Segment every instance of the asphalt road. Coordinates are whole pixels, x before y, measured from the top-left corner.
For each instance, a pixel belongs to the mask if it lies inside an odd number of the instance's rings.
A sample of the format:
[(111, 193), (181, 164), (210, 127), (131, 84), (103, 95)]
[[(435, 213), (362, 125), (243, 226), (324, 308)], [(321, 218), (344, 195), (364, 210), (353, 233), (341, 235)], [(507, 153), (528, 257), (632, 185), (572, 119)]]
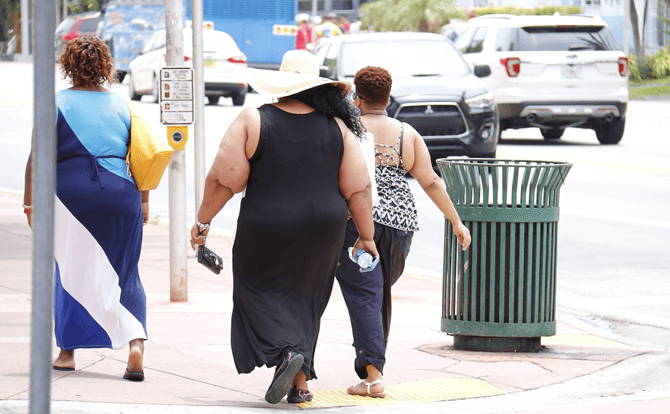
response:
[[(666, 344), (670, 344), (670, 284), (670, 220), (667, 215), (670, 205), (670, 142), (667, 138), (670, 127), (670, 101), (632, 101), (629, 106), (625, 135), (619, 145), (601, 146), (592, 131), (571, 129), (557, 142), (543, 141), (538, 129), (512, 130), (504, 131), (497, 158), (566, 161), (575, 164), (561, 189), (561, 213), (558, 238), (558, 307), (582, 314), (596, 323), (603, 324), (601, 317), (633, 323), (611, 323), (611, 329), (627, 329), (629, 333), (643, 337), (653, 335)], [(30, 149), (30, 133), (32, 125), (32, 64), (0, 62), (0, 121), (3, 126), (0, 133), (0, 166), (0, 191), (22, 193), (25, 163)], [(442, 278), (444, 219), (415, 181), (410, 182), (416, 198), (421, 230), (415, 236), (406, 271), (423, 277)], [(211, 165), (219, 143), (227, 127), (242, 109), (223, 98), (218, 106), (207, 106), (205, 110), (206, 168)], [(216, 231), (227, 236), (233, 236), (240, 198), (238, 194), (222, 211), (212, 223)], [(169, 183), (166, 174), (160, 186), (151, 196), (151, 213), (156, 220), (167, 220)], [(194, 169), (192, 128), (191, 137), (186, 149), (188, 223), (194, 218)], [(158, 105), (149, 103), (147, 96), (138, 108), (148, 119), (155, 119), (158, 131), (165, 130), (158, 122)], [(259, 106), (267, 100), (250, 93), (245, 106)], [(115, 85), (113, 90), (123, 96), (127, 96), (127, 85)], [(654, 333), (638, 324), (663, 328)], [(59, 88), (68, 86), (59, 82)]]

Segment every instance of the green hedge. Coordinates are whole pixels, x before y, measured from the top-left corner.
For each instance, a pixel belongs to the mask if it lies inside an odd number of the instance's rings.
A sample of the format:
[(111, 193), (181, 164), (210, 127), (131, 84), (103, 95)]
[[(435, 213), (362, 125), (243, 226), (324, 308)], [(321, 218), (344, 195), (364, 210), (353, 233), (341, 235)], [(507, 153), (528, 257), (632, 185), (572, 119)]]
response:
[(652, 55), (639, 57), (632, 55), (628, 56), (630, 60), (629, 77), (630, 81), (637, 81), (649, 79), (665, 78), (670, 77), (670, 45)]

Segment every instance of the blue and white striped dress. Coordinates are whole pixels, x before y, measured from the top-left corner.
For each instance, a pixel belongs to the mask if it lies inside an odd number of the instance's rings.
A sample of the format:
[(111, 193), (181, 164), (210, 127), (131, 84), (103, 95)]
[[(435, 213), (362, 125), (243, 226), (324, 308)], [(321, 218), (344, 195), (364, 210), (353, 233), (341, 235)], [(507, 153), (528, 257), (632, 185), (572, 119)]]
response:
[(56, 93), (57, 119), (57, 189), (55, 211), (55, 334), (58, 347), (64, 350), (83, 348), (123, 348), (133, 339), (146, 338), (146, 296), (137, 271), (142, 239), (142, 224), (141, 195), (132, 178), (128, 178), (125, 159), (129, 137), (130, 115), (127, 103), (119, 96), (110, 92), (79, 91), (68, 89)]

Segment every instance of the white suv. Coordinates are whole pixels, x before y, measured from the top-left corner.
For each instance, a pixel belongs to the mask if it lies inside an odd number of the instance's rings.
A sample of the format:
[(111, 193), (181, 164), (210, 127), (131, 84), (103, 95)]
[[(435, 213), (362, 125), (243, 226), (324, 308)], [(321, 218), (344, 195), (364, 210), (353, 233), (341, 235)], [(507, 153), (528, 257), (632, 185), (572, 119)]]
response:
[(594, 129), (600, 144), (617, 144), (623, 136), (628, 98), (628, 59), (621, 50), (605, 22), (598, 18), (585, 16), (534, 16), (488, 15), (470, 20), (464, 32), (454, 42), (472, 68), (485, 65), (490, 67), (491, 75), (483, 78), (493, 95), (499, 109), (501, 129), (539, 127), (545, 139), (559, 139), (567, 127)]

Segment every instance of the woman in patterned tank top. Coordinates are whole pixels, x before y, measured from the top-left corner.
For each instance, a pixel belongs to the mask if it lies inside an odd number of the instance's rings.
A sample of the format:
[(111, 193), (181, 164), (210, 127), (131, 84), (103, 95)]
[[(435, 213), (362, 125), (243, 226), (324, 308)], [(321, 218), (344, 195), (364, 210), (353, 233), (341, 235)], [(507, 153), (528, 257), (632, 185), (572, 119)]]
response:
[(421, 136), (412, 126), (386, 116), (385, 109), (389, 102), (392, 80), (389, 72), (382, 68), (368, 66), (358, 71), (354, 80), (356, 88), (354, 103), (361, 110), (361, 121), (366, 130), (374, 136), (376, 158), (375, 177), (380, 203), (372, 208), (375, 225), (374, 240), (380, 255), (380, 266), (361, 279), (357, 265), (348, 259), (348, 248), (359, 237), (355, 226), (350, 220), (340, 256), (340, 263), (336, 275), (350, 314), (356, 352), (355, 370), (363, 382), (348, 388), (349, 394), (384, 398), (384, 386), (381, 380), (385, 358), (385, 350), (390, 328), (391, 310), (391, 287), (403, 273), (413, 234), (418, 229), (417, 214), (414, 199), (406, 178), (407, 172), (414, 177), (435, 204), (451, 222), (458, 240), (464, 251), (469, 247), (471, 240), (470, 232), (462, 223), (443, 182), (433, 169), (428, 150)]

